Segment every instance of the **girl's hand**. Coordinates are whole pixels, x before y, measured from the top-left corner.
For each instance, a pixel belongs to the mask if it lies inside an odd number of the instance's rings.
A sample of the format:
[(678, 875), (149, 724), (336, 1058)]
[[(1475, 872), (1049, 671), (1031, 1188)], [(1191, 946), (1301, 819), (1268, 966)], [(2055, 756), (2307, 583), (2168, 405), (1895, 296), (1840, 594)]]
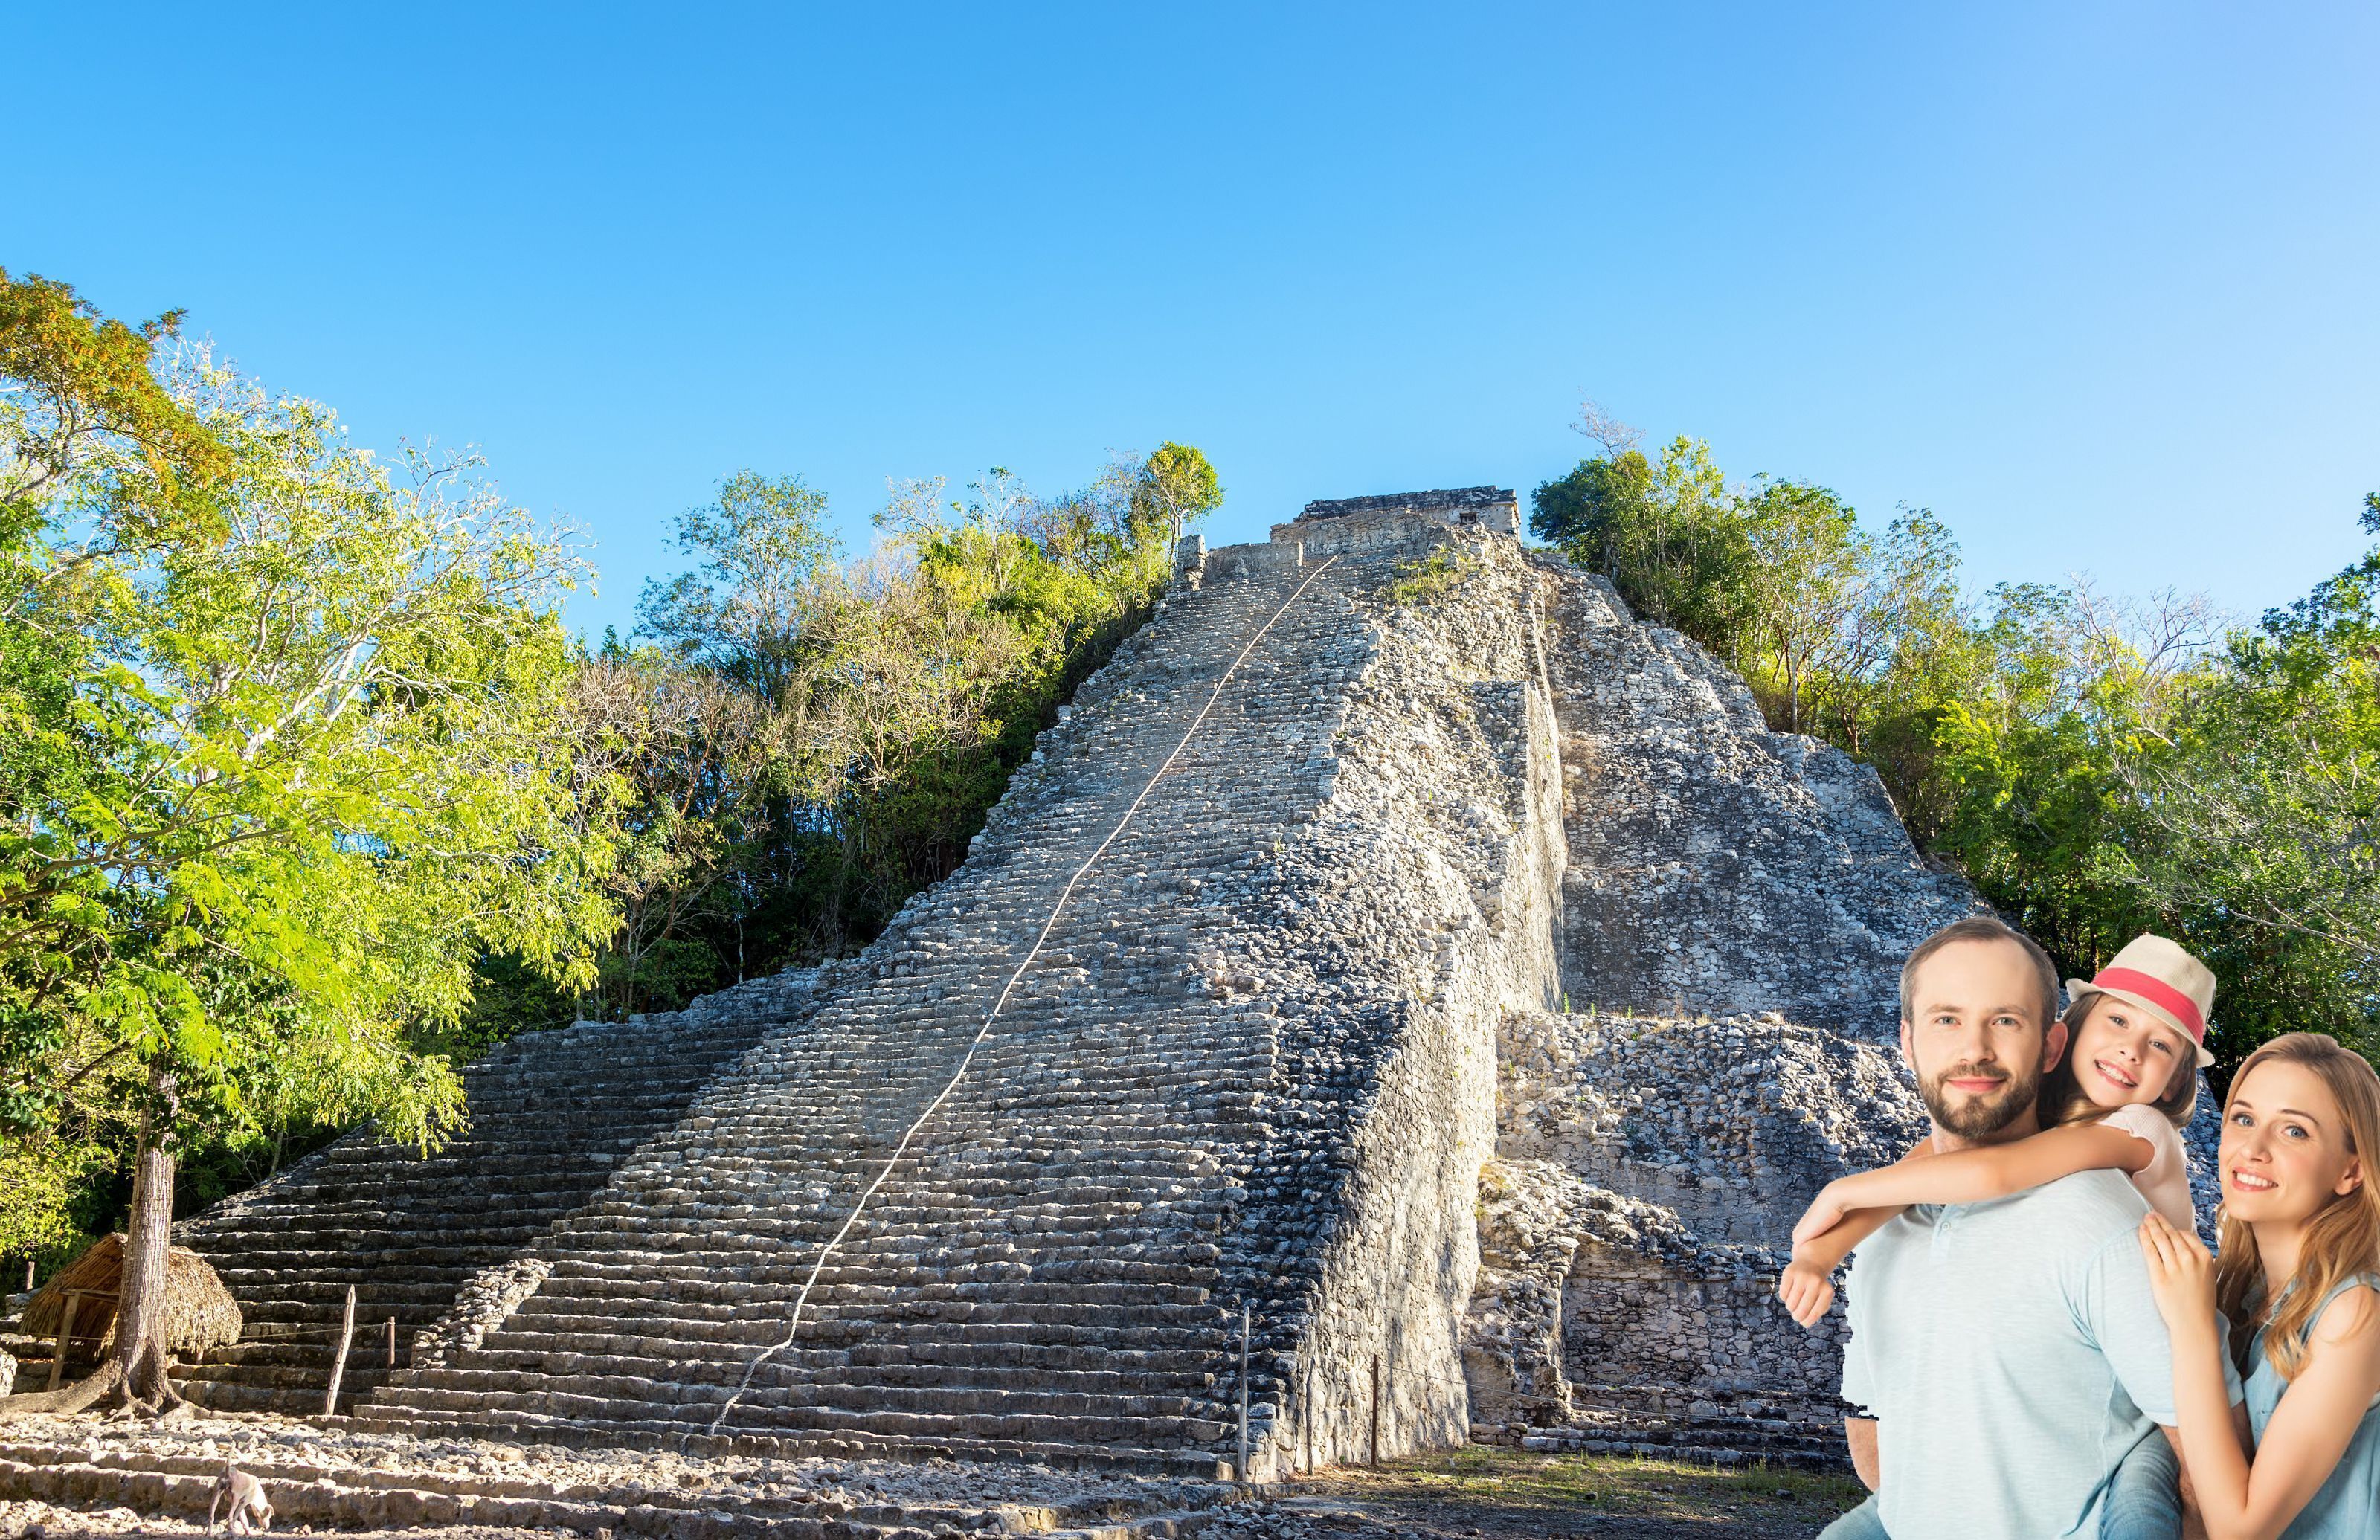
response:
[(1832, 1229), (1858, 1205), (1849, 1201), (1841, 1179), (1837, 1179), (1825, 1186), (1792, 1230), (1791, 1242), (1797, 1247)]
[(2154, 1210), (2141, 1221), (2140, 1239), (2146, 1261), (2153, 1297), (2171, 1334), (2212, 1328), (2216, 1306), (2214, 1258), (2196, 1235), (2180, 1230)]
[(1835, 1290), (1828, 1271), (1797, 1255), (1781, 1273), (1778, 1290), (1779, 1297), (1797, 1324), (1805, 1328), (1813, 1327), (1828, 1314), (1835, 1296)]

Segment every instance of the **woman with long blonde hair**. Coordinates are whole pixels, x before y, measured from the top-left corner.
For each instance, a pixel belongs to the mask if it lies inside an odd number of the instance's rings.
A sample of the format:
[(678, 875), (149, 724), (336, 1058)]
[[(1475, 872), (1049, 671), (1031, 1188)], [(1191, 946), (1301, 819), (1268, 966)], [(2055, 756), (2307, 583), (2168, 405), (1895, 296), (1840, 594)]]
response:
[[(2211, 1540), (2365, 1540), (2380, 1534), (2380, 1190), (2366, 1161), (2380, 1157), (2380, 1073), (2328, 1036), (2297, 1032), (2271, 1040), (2248, 1057), (2230, 1085), (2217, 1163), (2223, 1199), (2219, 1264), (2195, 1237), (2153, 1211), (2141, 1225), (2152, 1287), (2171, 1339), (2180, 1437), (2197, 1505)], [(2233, 1324), (2229, 1348), (2244, 1375), (2253, 1461), (2238, 1442), (2226, 1385), (2216, 1308)]]

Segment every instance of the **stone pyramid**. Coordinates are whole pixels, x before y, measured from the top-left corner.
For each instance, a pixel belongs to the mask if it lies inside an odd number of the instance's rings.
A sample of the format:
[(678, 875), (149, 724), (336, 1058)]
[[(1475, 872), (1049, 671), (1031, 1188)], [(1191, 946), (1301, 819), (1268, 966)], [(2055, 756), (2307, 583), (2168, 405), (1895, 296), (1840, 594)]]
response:
[[(1817, 1182), (1898, 1133), (1909, 1109), (1888, 1061), (1891, 973), (1910, 943), (1977, 901), (1915, 856), (1871, 774), (1822, 745), (1767, 733), (1742, 685), (1676, 634), (1637, 624), (1606, 584), (1520, 542), (1512, 493), (1485, 488), (1313, 504), (1263, 543), (1185, 552), (1172, 594), (1045, 734), (960, 867), (856, 957), (710, 998), (686, 1013), (524, 1039), (471, 1072), (472, 1141), (429, 1161), (357, 1136), (184, 1226), (265, 1334), (319, 1328), (352, 1281), (364, 1323), (395, 1320), (400, 1360), (351, 1376), (339, 1412), (365, 1425), (677, 1448), (999, 1458), (1204, 1472), (1238, 1457), (1244, 1310), (1251, 1462), (1263, 1470), (1459, 1443), (1476, 1426), (1571, 1416), (1572, 1386), (1618, 1375), (1613, 1414), (1679, 1415), (1658, 1390), (1770, 1377), (1780, 1393), (1822, 1378), (1825, 1354), (1746, 1299), (1705, 1314), (1697, 1361), (1590, 1362), (1615, 1315), (1563, 1300), (1580, 1267), (1615, 1267), (1666, 1300), (1752, 1267)], [(262, 1340), (195, 1370), (210, 1403), (320, 1411), (320, 1349)], [(1704, 1113), (1613, 1084), (1662, 1059), (1646, 1016), (1707, 1034)], [(1533, 1241), (1492, 1223), (1481, 1291), (1482, 1222), (1520, 1204), (1552, 1217)], [(1873, 1104), (1830, 1102), (1841, 1075), (1873, 1086)]]

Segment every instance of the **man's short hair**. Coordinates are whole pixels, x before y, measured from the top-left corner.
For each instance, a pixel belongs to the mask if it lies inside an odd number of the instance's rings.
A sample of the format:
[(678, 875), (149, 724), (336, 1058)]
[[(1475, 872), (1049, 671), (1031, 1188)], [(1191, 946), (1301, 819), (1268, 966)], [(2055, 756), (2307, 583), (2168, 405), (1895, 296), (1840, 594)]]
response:
[(1911, 952), (1900, 971), (1899, 985), (1900, 1014), (1903, 1024), (1913, 1021), (1912, 983), (1917, 970), (1927, 958), (1948, 945), (1966, 941), (2006, 941), (2019, 945), (2034, 965), (2041, 991), (2038, 1024), (2044, 1030), (2058, 1018), (2059, 985), (2055, 966), (2046, 952), (2033, 939), (1991, 915), (1974, 915), (1957, 920), (1928, 936)]

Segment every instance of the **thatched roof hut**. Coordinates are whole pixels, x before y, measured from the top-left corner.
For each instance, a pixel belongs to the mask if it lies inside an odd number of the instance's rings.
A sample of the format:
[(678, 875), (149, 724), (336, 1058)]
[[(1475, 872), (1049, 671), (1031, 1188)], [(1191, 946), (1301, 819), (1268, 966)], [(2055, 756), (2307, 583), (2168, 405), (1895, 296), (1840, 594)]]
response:
[[(103, 1352), (113, 1336), (121, 1294), (125, 1236), (117, 1232), (99, 1241), (45, 1284), (28, 1304), (19, 1330), (29, 1337), (54, 1338), (64, 1321), (67, 1295), (80, 1294), (71, 1330), (74, 1342), (95, 1342)], [(167, 1274), (159, 1328), (163, 1351), (182, 1355), (237, 1340), (243, 1323), (237, 1303), (209, 1264), (187, 1247), (169, 1247)]]

